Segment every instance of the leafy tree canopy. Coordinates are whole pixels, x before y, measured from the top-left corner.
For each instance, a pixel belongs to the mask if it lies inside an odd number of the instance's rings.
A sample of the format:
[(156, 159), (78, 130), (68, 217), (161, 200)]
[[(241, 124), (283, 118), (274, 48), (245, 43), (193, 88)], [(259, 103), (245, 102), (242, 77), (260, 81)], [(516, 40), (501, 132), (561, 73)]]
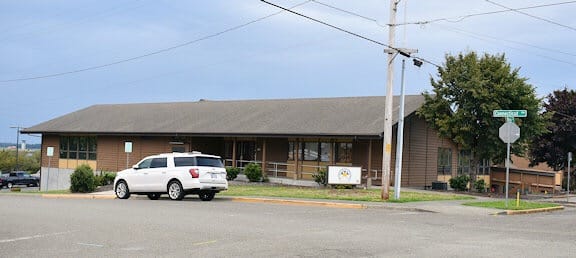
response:
[(527, 79), (519, 75), (519, 68), (512, 68), (503, 55), (493, 55), (485, 54), (480, 57), (474, 52), (465, 54), (461, 53), (456, 56), (446, 55), (444, 65), (438, 68), (438, 79), (431, 78), (433, 93), (427, 92), (423, 93), (426, 102), (418, 112), (432, 127), (438, 131), (440, 136), (451, 139), (465, 150), (471, 150), (474, 154), (475, 164), (482, 159), (487, 159), (498, 163), (504, 161), (506, 157), (506, 146), (499, 138), (498, 130), (505, 122), (504, 118), (492, 118), (493, 110), (527, 110), (527, 118), (516, 118), (515, 123), (521, 128), (521, 138), (513, 145), (512, 152), (519, 155), (523, 154), (529, 140), (545, 132), (545, 118), (539, 112), (541, 108), (541, 99), (537, 98), (533, 87), (527, 83)]
[(537, 137), (533, 142), (531, 146), (531, 164), (535, 165), (541, 162), (546, 162), (547, 165), (557, 170), (563, 169), (567, 161), (567, 153), (571, 151), (576, 153), (576, 91), (572, 90), (565, 90), (558, 90), (549, 95), (544, 105), (545, 111), (544, 113), (550, 116), (550, 122), (547, 127), (548, 132)]

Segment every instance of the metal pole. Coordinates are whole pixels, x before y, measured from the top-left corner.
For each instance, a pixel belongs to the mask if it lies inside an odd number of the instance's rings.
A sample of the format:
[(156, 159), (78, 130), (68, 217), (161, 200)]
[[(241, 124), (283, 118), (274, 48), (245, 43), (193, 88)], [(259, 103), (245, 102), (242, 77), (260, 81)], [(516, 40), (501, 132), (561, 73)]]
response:
[(405, 90), (404, 79), (405, 65), (405, 61), (403, 58), (402, 62), (401, 85), (400, 103), (399, 118), (397, 133), (396, 159), (395, 170), (396, 171), (395, 176), (395, 199), (398, 200), (400, 199), (401, 182), (402, 166), (403, 139), (404, 121), (404, 112)]
[[(393, 59), (396, 52), (389, 51), (388, 54), (387, 64), (388, 64), (386, 93), (385, 102), (384, 130), (383, 135), (383, 141), (382, 182), (382, 188), (381, 197), (384, 201), (389, 199), (390, 172), (391, 156), (392, 127), (393, 91)], [(389, 39), (388, 47), (392, 48), (394, 44), (395, 31), (396, 15), (398, 0), (391, 0), (390, 5)]]
[(572, 156), (572, 152), (568, 152), (568, 163), (567, 170), (568, 168), (567, 179), (567, 202), (569, 202), (570, 184), (570, 178), (571, 166)]
[[(510, 141), (508, 141), (507, 146), (507, 150), (506, 169), (506, 174), (505, 193), (505, 207), (508, 208), (508, 198), (509, 192), (508, 194), (509, 188), (509, 176), (510, 158)], [(507, 135), (510, 136), (510, 127), (508, 127), (508, 130)]]

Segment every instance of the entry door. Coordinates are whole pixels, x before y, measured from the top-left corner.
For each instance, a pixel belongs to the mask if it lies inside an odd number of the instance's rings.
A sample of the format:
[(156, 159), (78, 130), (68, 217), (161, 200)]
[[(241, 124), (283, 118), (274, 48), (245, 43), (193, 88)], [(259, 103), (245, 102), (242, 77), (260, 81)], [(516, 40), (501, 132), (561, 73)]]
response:
[(236, 145), (236, 159), (239, 160), (247, 161), (251, 161), (255, 160), (256, 148), (256, 143), (253, 141), (238, 141)]

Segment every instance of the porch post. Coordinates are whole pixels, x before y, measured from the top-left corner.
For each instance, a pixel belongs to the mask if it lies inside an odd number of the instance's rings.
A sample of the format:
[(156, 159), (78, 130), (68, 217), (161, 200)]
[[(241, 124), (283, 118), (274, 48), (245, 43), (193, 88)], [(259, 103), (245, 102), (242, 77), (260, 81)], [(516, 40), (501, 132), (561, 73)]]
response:
[(237, 167), (236, 160), (236, 153), (237, 145), (236, 138), (233, 138), (232, 155), (232, 167)]
[(296, 147), (295, 154), (295, 161), (294, 176), (294, 180), (298, 180), (299, 169), (300, 151), (300, 144), (299, 139), (296, 139), (295, 143)]
[(371, 138), (369, 141), (368, 159), (368, 164), (367, 168), (368, 172), (367, 181), (367, 187), (371, 187), (372, 185), (372, 178), (371, 174), (372, 168), (372, 145), (373, 143)]
[(267, 176), (267, 172), (266, 168), (267, 168), (266, 160), (267, 148), (267, 144), (266, 139), (263, 139), (262, 154), (262, 170), (263, 174)]

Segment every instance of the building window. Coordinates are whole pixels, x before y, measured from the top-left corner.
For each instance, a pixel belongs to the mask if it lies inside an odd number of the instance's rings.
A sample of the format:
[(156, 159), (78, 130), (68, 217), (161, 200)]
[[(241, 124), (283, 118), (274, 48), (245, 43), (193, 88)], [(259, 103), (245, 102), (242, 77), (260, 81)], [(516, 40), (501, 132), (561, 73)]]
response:
[(452, 155), (451, 149), (447, 148), (438, 148), (438, 160), (437, 171), (439, 175), (451, 175), (451, 171)]
[(319, 146), (318, 142), (303, 142), (302, 146), (302, 156), (304, 161), (317, 161), (319, 156)]
[(97, 160), (97, 142), (96, 137), (82, 136), (60, 136), (60, 158), (65, 159), (91, 160)]
[(471, 166), (471, 154), (470, 150), (460, 150), (458, 158), (458, 171), (457, 171), (459, 175), (464, 174), (470, 174)]
[(296, 142), (289, 142), (288, 145), (288, 161), (293, 161), (295, 156), (296, 146)]
[(344, 163), (352, 163), (352, 143), (337, 143), (336, 152), (337, 162)]
[(483, 159), (479, 161), (478, 168), (478, 175), (489, 175), (490, 173), (490, 161), (487, 159)]
[(328, 162), (332, 160), (330, 158), (331, 154), (331, 143), (323, 142), (321, 143), (320, 144), (320, 161), (323, 162)]

